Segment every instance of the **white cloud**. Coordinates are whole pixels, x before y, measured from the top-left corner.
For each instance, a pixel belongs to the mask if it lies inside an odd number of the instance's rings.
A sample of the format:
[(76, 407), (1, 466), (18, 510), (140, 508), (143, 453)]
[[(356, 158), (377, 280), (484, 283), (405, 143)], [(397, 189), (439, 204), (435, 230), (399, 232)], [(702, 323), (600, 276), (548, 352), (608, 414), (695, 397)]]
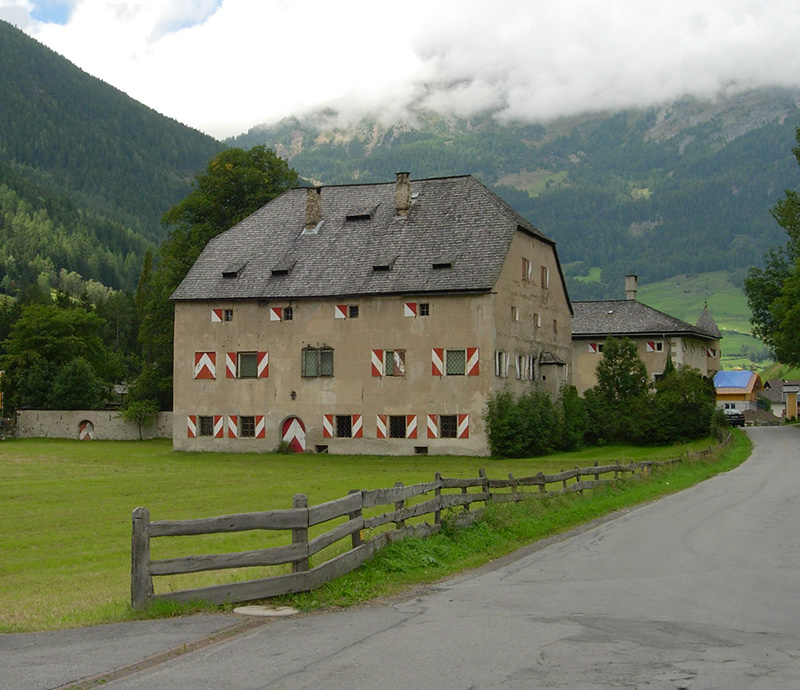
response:
[(217, 136), (237, 134), (253, 125), (333, 102), (347, 114), (368, 109), (387, 118), (396, 117), (413, 101), (461, 115), (488, 109), (501, 109), (506, 117), (544, 120), (561, 114), (658, 102), (690, 93), (709, 95), (719, 90), (773, 83), (800, 86), (800, 52), (795, 49), (800, 23), (795, 0), (705, 0), (677, 0), (659, 5), (632, 0), (564, 0), (558, 3), (527, 0), (410, 0), (391, 4), (365, 0), (121, 0), (70, 0), (74, 8), (65, 26), (30, 20), (32, 4), (26, 0), (0, 0), (0, 14), (85, 69), (161, 112)]

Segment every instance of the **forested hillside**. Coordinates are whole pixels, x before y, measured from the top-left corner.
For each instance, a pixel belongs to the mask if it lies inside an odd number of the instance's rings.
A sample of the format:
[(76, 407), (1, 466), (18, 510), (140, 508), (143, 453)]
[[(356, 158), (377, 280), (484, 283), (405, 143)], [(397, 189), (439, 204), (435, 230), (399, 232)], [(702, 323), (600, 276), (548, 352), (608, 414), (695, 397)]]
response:
[(52, 285), (61, 271), (76, 273), (115, 288), (134, 288), (145, 250), (158, 244), (166, 234), (159, 217), (189, 192), (191, 177), (225, 146), (212, 138), (161, 115), (87, 74), (6, 22), (0, 21), (0, 261), (1, 291), (12, 294), (15, 289), (50, 275)]
[[(597, 298), (621, 295), (623, 274), (634, 271), (644, 284), (679, 274), (724, 270), (739, 284), (748, 265), (759, 262), (768, 246), (784, 243), (784, 236), (768, 211), (798, 179), (797, 165), (791, 152), (795, 127), (800, 126), (800, 92), (766, 88), (709, 102), (688, 99), (654, 108), (564, 119), (544, 125), (499, 122), (490, 115), (464, 120), (418, 111), (413, 122), (387, 127), (374, 120), (363, 120), (351, 128), (334, 127), (335, 113), (325, 112), (301, 120), (291, 119), (270, 127), (260, 126), (227, 142), (242, 147), (264, 142), (288, 159), (300, 175), (323, 184), (390, 180), (395, 172), (407, 169), (415, 178), (472, 172), (489, 185), (546, 234), (557, 241), (573, 298)], [(574, 277), (588, 275), (591, 268), (602, 268), (599, 281), (575, 281)]]

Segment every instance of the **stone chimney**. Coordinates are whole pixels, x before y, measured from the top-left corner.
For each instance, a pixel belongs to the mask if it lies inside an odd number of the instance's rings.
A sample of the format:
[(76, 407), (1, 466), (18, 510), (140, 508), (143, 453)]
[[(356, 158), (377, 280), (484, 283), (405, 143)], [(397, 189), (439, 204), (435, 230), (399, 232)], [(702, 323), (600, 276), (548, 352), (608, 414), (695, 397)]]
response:
[(396, 175), (397, 179), (396, 184), (396, 214), (400, 217), (407, 217), (411, 206), (411, 199), (410, 176), (410, 172), (398, 172)]
[(631, 301), (635, 301), (638, 287), (638, 276), (633, 274), (629, 274), (625, 276), (625, 284), (626, 300)]
[(318, 186), (307, 190), (306, 207), (306, 213), (305, 226), (306, 230), (314, 230), (322, 219), (321, 190)]

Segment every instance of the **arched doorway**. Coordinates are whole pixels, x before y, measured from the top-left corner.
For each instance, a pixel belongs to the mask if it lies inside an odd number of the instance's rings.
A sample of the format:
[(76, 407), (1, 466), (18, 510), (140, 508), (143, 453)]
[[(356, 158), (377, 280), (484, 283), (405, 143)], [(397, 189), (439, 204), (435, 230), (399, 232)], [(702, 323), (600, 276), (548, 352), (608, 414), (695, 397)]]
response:
[(94, 429), (93, 424), (90, 420), (82, 420), (79, 425), (79, 440), (93, 440)]
[(288, 444), (290, 448), (296, 452), (304, 452), (306, 448), (306, 443), (305, 428), (301, 419), (297, 417), (289, 417), (283, 422), (281, 440)]

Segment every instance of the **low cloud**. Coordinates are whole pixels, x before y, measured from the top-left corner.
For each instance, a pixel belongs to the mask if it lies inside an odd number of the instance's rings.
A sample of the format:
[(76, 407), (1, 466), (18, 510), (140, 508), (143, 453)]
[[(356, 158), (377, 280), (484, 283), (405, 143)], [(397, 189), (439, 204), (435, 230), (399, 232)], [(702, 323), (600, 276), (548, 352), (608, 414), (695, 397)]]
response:
[(275, 0), (72, 0), (73, 9), (65, 25), (37, 22), (31, 18), (32, 4), (24, 0), (0, 0), (0, 18), (5, 18), (88, 71), (165, 114), (219, 137), (237, 134), (254, 125), (330, 105), (352, 118), (365, 112), (389, 120), (403, 118), (409, 106), (426, 107), (461, 116), (490, 111), (510, 120), (541, 121), (567, 114), (658, 103), (688, 94), (704, 96), (767, 84), (800, 86), (800, 52), (796, 48), (800, 19), (795, 0), (711, 0), (701, 3), (679, 0), (657, 6), (632, 0), (567, 0), (557, 3), (504, 0), (467, 3), (450, 0), (410, 0), (392, 5), (370, 0), (307, 0), (303, 3)]

